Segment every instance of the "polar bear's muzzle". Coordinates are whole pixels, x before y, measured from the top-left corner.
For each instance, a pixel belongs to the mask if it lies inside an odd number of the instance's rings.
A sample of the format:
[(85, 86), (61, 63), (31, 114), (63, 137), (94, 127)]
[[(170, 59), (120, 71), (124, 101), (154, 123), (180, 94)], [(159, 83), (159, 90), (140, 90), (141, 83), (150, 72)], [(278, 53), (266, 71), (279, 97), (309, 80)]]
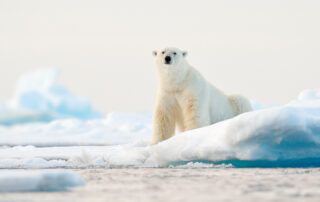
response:
[(165, 64), (171, 64), (172, 59), (171, 58), (170, 56), (166, 56), (165, 59)]

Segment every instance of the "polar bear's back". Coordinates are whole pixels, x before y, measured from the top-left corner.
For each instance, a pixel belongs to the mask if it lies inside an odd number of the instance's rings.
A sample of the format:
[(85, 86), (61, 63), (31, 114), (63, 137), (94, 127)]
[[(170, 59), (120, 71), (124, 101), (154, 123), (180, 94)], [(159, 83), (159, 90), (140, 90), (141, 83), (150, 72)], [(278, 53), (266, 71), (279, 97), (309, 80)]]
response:
[(210, 114), (211, 124), (225, 120), (233, 117), (236, 115), (228, 97), (222, 92), (216, 88), (214, 87), (209, 83), (206, 84), (210, 86), (209, 88), (210, 94), (210, 99), (208, 99), (208, 100), (210, 107)]

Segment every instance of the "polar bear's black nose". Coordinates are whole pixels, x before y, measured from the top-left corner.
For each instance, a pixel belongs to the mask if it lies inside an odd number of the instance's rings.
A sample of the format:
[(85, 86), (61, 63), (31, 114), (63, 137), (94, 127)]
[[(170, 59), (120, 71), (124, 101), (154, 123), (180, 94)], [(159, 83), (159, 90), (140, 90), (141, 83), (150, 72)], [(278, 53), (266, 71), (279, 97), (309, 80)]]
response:
[(167, 64), (170, 63), (171, 59), (171, 57), (169, 56), (167, 56), (166, 55), (165, 60)]

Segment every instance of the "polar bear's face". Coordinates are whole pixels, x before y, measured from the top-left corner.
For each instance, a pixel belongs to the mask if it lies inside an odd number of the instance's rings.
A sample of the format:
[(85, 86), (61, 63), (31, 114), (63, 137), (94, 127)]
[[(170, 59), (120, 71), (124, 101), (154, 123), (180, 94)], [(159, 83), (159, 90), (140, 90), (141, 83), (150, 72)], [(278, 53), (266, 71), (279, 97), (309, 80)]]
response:
[(186, 57), (187, 52), (182, 51), (176, 48), (166, 48), (160, 51), (153, 51), (153, 55), (154, 55), (156, 59), (156, 63), (159, 65), (172, 66), (176, 66), (180, 64), (184, 59), (185, 55)]

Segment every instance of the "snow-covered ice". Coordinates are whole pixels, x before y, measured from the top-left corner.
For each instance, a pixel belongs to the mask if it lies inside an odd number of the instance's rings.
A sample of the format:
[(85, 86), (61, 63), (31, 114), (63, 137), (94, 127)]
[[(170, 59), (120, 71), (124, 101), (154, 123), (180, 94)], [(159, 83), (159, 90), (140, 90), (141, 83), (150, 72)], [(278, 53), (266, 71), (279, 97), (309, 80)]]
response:
[[(315, 89), (303, 91), (298, 98), (283, 106), (265, 107), (253, 101), (256, 110), (213, 125), (179, 134), (154, 146), (148, 146), (152, 136), (151, 115), (143, 114), (110, 113), (101, 118), (86, 100), (73, 95), (64, 88), (55, 84), (59, 71), (55, 69), (50, 69), (45, 71), (33, 73), (24, 77), (19, 82), (16, 95), (13, 100), (0, 105), (1, 111), (11, 110), (9, 114), (14, 114), (11, 109), (15, 109), (19, 117), (12, 116), (10, 121), (6, 125), (23, 122), (32, 122), (27, 124), (21, 124), (10, 126), (0, 126), (0, 168), (69, 168), (108, 167), (171, 167), (187, 165), (215, 166), (231, 164), (236, 167), (299, 167), (320, 166), (320, 90)], [(26, 121), (21, 121), (24, 110), (31, 112), (32, 116), (27, 116)], [(54, 118), (39, 118), (39, 114), (48, 114)], [(7, 116), (4, 112), (4, 120), (9, 120)], [(35, 114), (36, 119), (29, 119)]]
[(54, 170), (55, 171), (46, 170), (36, 171), (16, 170), (11, 171), (0, 171), (0, 192), (28, 192), (33, 191), (31, 192), (40, 191), (60, 191), (65, 190), (68, 188), (79, 186), (83, 186), (84, 182), (78, 174), (74, 172), (70, 171)]
[[(291, 167), (320, 166), (320, 99), (311, 100), (296, 100), (284, 106), (258, 110), (240, 115), (234, 118), (206, 127), (179, 134), (154, 146), (149, 146), (148, 143), (151, 137), (151, 132), (145, 136), (133, 135), (131, 139), (125, 144), (106, 146), (47, 147), (41, 148), (30, 146), (25, 147), (21, 146), (2, 148), (0, 152), (0, 168), (25, 167), (129, 167), (166, 167), (172, 165), (179, 165), (189, 162), (216, 163), (230, 163), (237, 167), (249, 167), (253, 166), (260, 167)], [(126, 119), (129, 123), (125, 128), (127, 133), (143, 130), (145, 126), (136, 122), (139, 116), (135, 119), (130, 115), (128, 119), (123, 113), (120, 117), (114, 114), (106, 121), (115, 125)], [(117, 137), (115, 132), (106, 130), (105, 136), (117, 138), (128, 138), (124, 136)], [(74, 128), (81, 128), (81, 125)], [(132, 125), (129, 124), (132, 120)]]

